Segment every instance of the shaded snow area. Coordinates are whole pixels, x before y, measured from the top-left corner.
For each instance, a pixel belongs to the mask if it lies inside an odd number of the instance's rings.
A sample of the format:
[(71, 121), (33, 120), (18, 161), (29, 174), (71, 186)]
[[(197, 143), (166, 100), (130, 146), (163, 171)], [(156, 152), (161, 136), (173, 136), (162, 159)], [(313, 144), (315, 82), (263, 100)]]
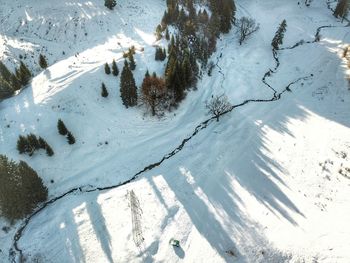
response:
[[(12, 70), (19, 55), (26, 56), (25, 61), (36, 74), (29, 87), (16, 96), (0, 103), (0, 152), (15, 160), (24, 160), (37, 171), (49, 189), (49, 199), (61, 196), (71, 189), (82, 187), (48, 205), (27, 222), (21, 221), (12, 226), (0, 218), (0, 227), (11, 226), (0, 231), (0, 263), (21, 259), (19, 251), (27, 262), (283, 262), (350, 262), (350, 94), (346, 61), (342, 56), (344, 47), (350, 44), (350, 27), (333, 17), (329, 5), (334, 8), (333, 1), (314, 0), (309, 8), (295, 0), (236, 0), (237, 17), (250, 16), (260, 23), (260, 30), (240, 47), (234, 30), (220, 37), (216, 51), (211, 59), (216, 65), (210, 78), (205, 73), (198, 83), (198, 90), (190, 92), (179, 108), (159, 119), (150, 117), (142, 107), (125, 109), (119, 95), (119, 78), (105, 75), (103, 65), (115, 58), (121, 70), (123, 63), (123, 53), (133, 44), (136, 48), (135, 82), (139, 87), (146, 70), (162, 75), (165, 62), (155, 62), (154, 55), (156, 42), (154, 31), (166, 8), (164, 0), (120, 0), (113, 12), (106, 9), (102, 0), (64, 0), (60, 1), (0, 0), (0, 57)], [(234, 106), (250, 99), (269, 99), (295, 81), (277, 101), (248, 103), (223, 116), (219, 122), (210, 121), (192, 137), (195, 127), (208, 118), (203, 104), (213, 95), (225, 93)], [(56, 153), (51, 159), (41, 151), (32, 157), (19, 155), (15, 148), (18, 135), (32, 132), (45, 138)], [(292, 47), (302, 39), (305, 43), (294, 48), (277, 51), (280, 67), (265, 80), (273, 89), (261, 82), (265, 73), (276, 66), (271, 50), (271, 40), (283, 18), (288, 22), (283, 47)], [(95, 189), (123, 183), (148, 166), (159, 161), (189, 137), (182, 148), (159, 165), (140, 174), (136, 180), (114, 189), (100, 191)], [(58, 135), (56, 125), (60, 117), (78, 140), (73, 146), (67, 144), (65, 138)], [(46, 55), (50, 67), (41, 72), (37, 63), (40, 52)], [(101, 81), (105, 83), (110, 94), (106, 100), (100, 96)], [(321, 29), (319, 42), (313, 43), (317, 29), (322, 26), (333, 26)], [(180, 241), (180, 248), (169, 245), (171, 237)], [(9, 256), (10, 248), (15, 250), (14, 256)]]

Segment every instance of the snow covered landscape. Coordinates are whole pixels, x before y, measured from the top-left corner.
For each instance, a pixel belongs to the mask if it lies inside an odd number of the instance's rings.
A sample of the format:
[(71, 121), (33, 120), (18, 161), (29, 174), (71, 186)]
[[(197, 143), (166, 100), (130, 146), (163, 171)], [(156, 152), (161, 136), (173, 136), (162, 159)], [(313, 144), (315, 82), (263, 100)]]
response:
[[(350, 262), (350, 14), (341, 19), (332, 15), (339, 1), (327, 0), (299, 1), (295, 0), (235, 0), (236, 18), (247, 17), (254, 19), (260, 28), (240, 46), (235, 24), (228, 33), (219, 35), (215, 52), (208, 58), (213, 66), (211, 74), (201, 67), (195, 89), (187, 90), (185, 99), (177, 106), (159, 116), (152, 116), (142, 105), (126, 108), (120, 96), (120, 77), (105, 74), (104, 65), (115, 60), (119, 69), (123, 69), (125, 53), (131, 46), (135, 47), (136, 68), (133, 73), (137, 87), (141, 87), (146, 70), (163, 77), (167, 61), (155, 61), (154, 56), (156, 46), (168, 47), (168, 40), (156, 38), (155, 31), (167, 7), (165, 0), (118, 0), (113, 10), (106, 8), (103, 0), (64, 0), (55, 2), (39, 0), (0, 0), (0, 59), (13, 73), (21, 57), (33, 74), (30, 83), (10, 98), (0, 101), (0, 153), (16, 161), (23, 160), (39, 174), (48, 190), (48, 198), (26, 217), (11, 223), (0, 213), (0, 262), (270, 262)], [(16, 147), (18, 136), (31, 134), (41, 135), (54, 150), (54, 155), (49, 158), (42, 149), (31, 156), (19, 154)], [(229, 110), (221, 113), (219, 121), (207, 112), (206, 105), (212, 98), (225, 94), (230, 104)], [(271, 41), (283, 19), (288, 23), (280, 49), (272, 50)], [(62, 119), (77, 140), (71, 146), (57, 131), (57, 119)], [(49, 67), (42, 69), (38, 62), (40, 53), (45, 55)], [(102, 81), (106, 85), (109, 95), (103, 99), (100, 89)], [(195, 1), (197, 10), (206, 10), (206, 1)], [(171, 239), (179, 240), (179, 247), (168, 244)]]

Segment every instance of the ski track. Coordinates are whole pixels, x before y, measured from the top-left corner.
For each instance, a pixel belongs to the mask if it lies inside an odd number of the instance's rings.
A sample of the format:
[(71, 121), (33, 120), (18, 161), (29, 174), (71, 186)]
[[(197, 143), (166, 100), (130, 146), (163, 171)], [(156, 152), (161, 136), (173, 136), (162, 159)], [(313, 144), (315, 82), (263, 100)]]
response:
[[(149, 165), (135, 174), (129, 179), (123, 182), (113, 185), (105, 187), (94, 187), (91, 185), (82, 186), (71, 189), (61, 195), (51, 199), (42, 204), (42, 205), (23, 221), (20, 227), (16, 232), (13, 239), (13, 245), (9, 252), (9, 258), (10, 262), (24, 262), (23, 253), (22, 249), (18, 245), (18, 244), (26, 228), (34, 217), (47, 207), (55, 203), (55, 202), (73, 194), (80, 194), (105, 191), (117, 188), (129, 184), (138, 179), (140, 175), (161, 165), (165, 161), (171, 158), (181, 151), (186, 144), (202, 130), (208, 127), (216, 118), (214, 116), (198, 124), (191, 135), (183, 140), (180, 145), (166, 155), (159, 161)], [(313, 74), (299, 78), (289, 83), (281, 92), (277, 92), (273, 87), (266, 82), (266, 78), (271, 76), (276, 73), (280, 65), (278, 51), (290, 50), (306, 44), (312, 44), (320, 41), (320, 32), (325, 28), (350, 27), (350, 20), (346, 18), (343, 19), (349, 23), (345, 26), (326, 25), (318, 27), (313, 40), (311, 41), (307, 41), (301, 40), (292, 46), (279, 48), (278, 50), (272, 50), (273, 55), (276, 65), (274, 69), (269, 69), (264, 75), (262, 79), (263, 84), (273, 91), (273, 97), (269, 99), (252, 99), (246, 100), (239, 104), (234, 105), (228, 110), (220, 114), (220, 116), (226, 115), (235, 109), (246, 105), (250, 103), (264, 103), (273, 102), (281, 99), (282, 96), (285, 92), (290, 91), (290, 87), (300, 81), (309, 79), (313, 77)], [(222, 57), (222, 50), (217, 58), (215, 66), (219, 69), (219, 73), (223, 76), (223, 80), (226, 77), (222, 69), (219, 65), (220, 60)], [(327, 0), (327, 8), (333, 12), (330, 0)]]

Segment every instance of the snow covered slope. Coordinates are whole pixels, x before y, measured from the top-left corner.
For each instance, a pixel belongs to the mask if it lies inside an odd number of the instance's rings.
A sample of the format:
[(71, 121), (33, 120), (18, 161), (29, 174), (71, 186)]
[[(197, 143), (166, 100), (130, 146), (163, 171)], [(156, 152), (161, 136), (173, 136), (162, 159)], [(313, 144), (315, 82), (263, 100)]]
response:
[[(212, 77), (204, 76), (199, 82), (197, 91), (190, 93), (178, 109), (160, 120), (144, 115), (141, 108), (125, 109), (119, 97), (119, 78), (104, 75), (103, 64), (115, 59), (122, 68), (122, 52), (133, 44), (137, 48), (135, 77), (139, 86), (146, 69), (162, 74), (164, 64), (154, 61), (153, 32), (165, 9), (164, 0), (120, 0), (115, 11), (108, 11), (101, 1), (60, 1), (54, 5), (48, 1), (0, 0), (1, 35), (1, 58), (9, 65), (21, 54), (28, 53), (27, 61), (38, 74), (27, 89), (17, 96), (0, 104), (0, 152), (16, 160), (24, 159), (35, 169), (49, 187), (50, 198), (58, 196), (73, 188), (87, 185), (91, 188), (114, 185), (129, 179), (148, 165), (159, 161), (192, 134), (195, 127), (206, 119), (204, 102), (214, 94), (226, 93), (233, 105), (249, 99), (271, 99), (275, 92), (261, 82), (265, 72), (276, 67), (270, 44), (280, 22), (286, 18), (288, 26), (283, 47), (290, 47), (301, 40), (312, 41), (318, 28), (322, 26), (335, 26), (321, 29), (321, 42), (305, 44), (277, 52), (281, 66), (266, 81), (279, 93), (289, 84), (299, 79), (278, 101), (249, 103), (222, 117), (220, 122), (211, 121), (170, 158), (132, 183), (107, 191), (84, 192), (79, 190), (49, 205), (30, 220), (17, 244), (29, 261), (52, 262), (350, 262), (350, 230), (347, 226), (350, 219), (349, 203), (350, 153), (350, 101), (345, 62), (341, 56), (343, 47), (350, 44), (349, 28), (334, 18), (325, 1), (313, 1), (309, 9), (295, 1), (259, 1), (237, 0), (238, 16), (251, 16), (260, 23), (260, 30), (241, 47), (233, 31), (221, 38), (212, 60), (217, 64)], [(51, 159), (41, 152), (33, 157), (19, 156), (15, 148), (18, 135), (31, 132), (43, 136), (54, 149), (55, 155)], [(140, 222), (144, 240), (140, 248), (134, 245), (132, 215), (127, 190), (135, 192), (142, 210)], [(18, 222), (8, 233), (0, 232), (0, 262), (8, 262), (14, 234), (22, 223)], [(71, 147), (57, 133), (56, 124), (60, 117), (76, 137), (77, 143)], [(51, 66), (41, 73), (36, 63), (38, 52), (46, 53)], [(104, 81), (110, 93), (107, 100), (100, 98), (100, 85)], [(170, 238), (180, 239), (181, 248), (169, 247)]]

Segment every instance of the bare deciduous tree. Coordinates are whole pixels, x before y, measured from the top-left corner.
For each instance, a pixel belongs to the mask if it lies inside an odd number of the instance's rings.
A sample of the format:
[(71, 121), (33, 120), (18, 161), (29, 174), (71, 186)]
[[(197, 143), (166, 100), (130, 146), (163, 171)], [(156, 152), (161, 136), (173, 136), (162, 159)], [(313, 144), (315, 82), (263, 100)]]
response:
[(142, 85), (142, 101), (151, 109), (152, 115), (153, 116), (155, 116), (159, 107), (163, 102), (166, 95), (166, 88), (165, 81), (162, 79), (157, 77), (151, 76), (153, 77), (145, 77), (145, 78)]
[(217, 121), (219, 121), (219, 117), (224, 113), (231, 109), (232, 107), (231, 103), (228, 100), (227, 96), (223, 94), (224, 95), (217, 95), (212, 97), (211, 100), (206, 102), (206, 106), (205, 106), (208, 111), (208, 115), (209, 114), (215, 117)]
[(238, 19), (236, 24), (237, 28), (237, 32), (239, 36), (239, 44), (242, 45), (246, 38), (258, 30), (259, 30), (259, 24), (256, 24), (256, 21), (253, 19), (246, 17), (240, 17), (242, 18)]

